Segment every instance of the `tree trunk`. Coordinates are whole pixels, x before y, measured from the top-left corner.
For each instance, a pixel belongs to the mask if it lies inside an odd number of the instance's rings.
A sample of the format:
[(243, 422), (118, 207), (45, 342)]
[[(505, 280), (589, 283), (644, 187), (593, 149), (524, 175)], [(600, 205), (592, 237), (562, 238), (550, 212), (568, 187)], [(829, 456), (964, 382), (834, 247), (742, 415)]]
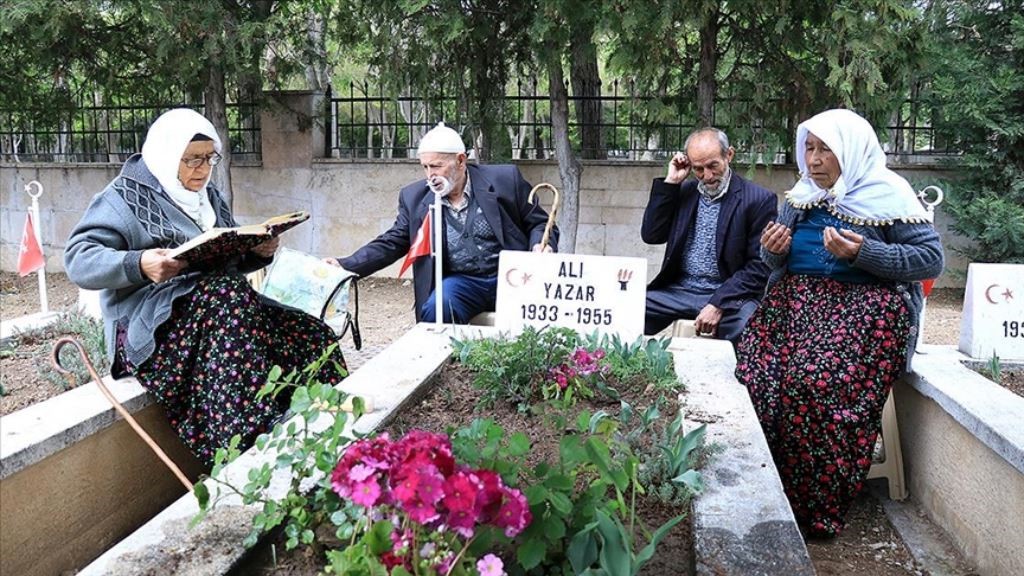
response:
[(601, 80), (598, 67), (596, 46), (593, 41), (593, 24), (588, 21), (573, 27), (571, 41), (571, 54), (570, 65), (572, 90), (576, 101), (575, 111), (577, 123), (580, 127), (581, 143), (581, 156), (585, 159), (604, 159), (606, 155), (602, 132)]
[(228, 206), (233, 208), (233, 196), (230, 173), (231, 159), (231, 143), (229, 137), (226, 113), (226, 91), (223, 70), (219, 65), (208, 65), (207, 70), (207, 81), (204, 88), (205, 115), (212, 123), (222, 143), (221, 155), (223, 160), (213, 169), (211, 181), (221, 192), (224, 196)]
[(579, 190), (583, 167), (573, 152), (569, 136), (568, 123), (569, 116), (568, 105), (568, 94), (565, 84), (559, 50), (551, 50), (548, 65), (550, 91), (551, 121), (555, 152), (557, 156), (562, 187), (560, 191), (561, 203), (558, 218), (560, 232), (559, 252), (574, 253), (575, 249), (579, 215)]
[(307, 32), (307, 38), (310, 56), (305, 68), (305, 74), (308, 88), (315, 91), (325, 92), (328, 82), (328, 72), (327, 53), (325, 37), (325, 22), (321, 14), (317, 10), (309, 9), (308, 14), (309, 28)]
[(720, 25), (718, 18), (719, 14), (717, 6), (706, 18), (700, 28), (700, 56), (697, 91), (698, 117), (698, 127), (706, 127), (714, 125), (714, 106), (717, 87), (717, 81), (716, 77), (718, 60), (717, 37)]

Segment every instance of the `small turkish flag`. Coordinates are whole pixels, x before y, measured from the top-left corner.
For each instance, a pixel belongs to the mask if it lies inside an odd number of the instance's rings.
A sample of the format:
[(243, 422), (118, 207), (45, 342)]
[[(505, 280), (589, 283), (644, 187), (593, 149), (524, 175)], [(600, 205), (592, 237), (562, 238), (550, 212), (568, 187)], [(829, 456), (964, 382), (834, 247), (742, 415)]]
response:
[(35, 235), (31, 213), (28, 213), (27, 216), (20, 247), (20, 251), (18, 263), (18, 272), (21, 277), (25, 276), (45, 266), (45, 261), (41, 247)]
[(931, 279), (922, 281), (923, 294), (925, 298), (929, 297), (936, 279)]
[(400, 270), (399, 277), (401, 277), (404, 273), (418, 257), (431, 254), (430, 237), (430, 215), (428, 211), (421, 226), (407, 254)]

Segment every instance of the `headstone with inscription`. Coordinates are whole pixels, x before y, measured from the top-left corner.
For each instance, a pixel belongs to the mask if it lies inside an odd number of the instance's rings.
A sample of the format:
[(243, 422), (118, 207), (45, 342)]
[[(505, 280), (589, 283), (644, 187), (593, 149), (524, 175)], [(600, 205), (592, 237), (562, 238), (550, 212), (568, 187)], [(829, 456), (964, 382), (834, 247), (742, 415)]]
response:
[(546, 326), (568, 327), (585, 334), (596, 332), (618, 335), (626, 341), (633, 341), (642, 335), (644, 325), (647, 261), (641, 258), (549, 253), (545, 254), (515, 251), (504, 251), (500, 253), (495, 327), (516, 334), (528, 325), (539, 328)]
[(987, 360), (996, 355), (1003, 360), (1024, 360), (1024, 265), (1002, 264), (983, 264), (971, 263), (968, 269), (968, 276), (961, 324), (959, 350), (975, 359)]

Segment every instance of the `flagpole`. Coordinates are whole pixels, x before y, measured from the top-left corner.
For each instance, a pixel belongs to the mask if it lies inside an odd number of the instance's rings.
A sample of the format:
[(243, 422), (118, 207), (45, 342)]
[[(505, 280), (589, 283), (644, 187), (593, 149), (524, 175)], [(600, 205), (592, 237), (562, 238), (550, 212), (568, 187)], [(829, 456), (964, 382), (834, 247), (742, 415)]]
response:
[[(31, 205), (29, 209), (32, 219), (32, 224), (34, 233), (41, 252), (42, 252), (42, 238), (41, 234), (38, 197), (43, 193), (43, 187), (40, 182), (34, 180), (25, 185), (25, 191), (31, 198)], [(44, 314), (48, 312), (48, 304), (44, 265), (37, 270), (37, 274), (39, 290), (41, 311)], [(32, 187), (36, 188), (37, 192), (33, 194)]]
[(443, 245), (444, 237), (442, 217), (442, 194), (435, 193), (435, 200), (433, 206), (434, 255), (435, 301), (435, 323), (440, 328), (443, 324), (443, 278), (442, 274), (443, 264)]

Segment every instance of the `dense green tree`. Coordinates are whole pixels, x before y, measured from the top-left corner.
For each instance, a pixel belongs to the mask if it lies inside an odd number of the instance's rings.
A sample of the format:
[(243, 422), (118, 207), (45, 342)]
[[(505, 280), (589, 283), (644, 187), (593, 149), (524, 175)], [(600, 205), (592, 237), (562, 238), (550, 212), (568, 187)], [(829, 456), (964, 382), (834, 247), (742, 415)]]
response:
[(976, 242), (964, 250), (971, 261), (1024, 263), (1024, 3), (1020, 0), (936, 0), (929, 8), (934, 43), (931, 61), (935, 64), (925, 91), (933, 100), (936, 113), (932, 120), (953, 147), (968, 152), (959, 164), (963, 176), (948, 185), (946, 207), (955, 218), (954, 228)]
[[(307, 70), (308, 56), (322, 45), (322, 38), (308, 32), (317, 15), (336, 6), (327, 0), (222, 0), (207, 2), (180, 0), (108, 0), (101, 2), (69, 2), (65, 0), (5, 0), (0, 8), (0, 45), (0, 72), (6, 80), (0, 84), (0, 106), (29, 116), (31, 120), (46, 121), (75, 108), (77, 94), (94, 92), (112, 98), (129, 95), (148, 102), (166, 102), (184, 99), (203, 102), (205, 111), (225, 143), (229, 142), (226, 112), (228, 90), (237, 91), (241, 100), (259, 100), (265, 87), (284, 83)], [(213, 177), (230, 198), (230, 146), (224, 146), (225, 161), (216, 169)], [(292, 47), (292, 58), (268, 58), (268, 52)], [(269, 61), (274, 63), (274, 76), (268, 80), (266, 72)]]

